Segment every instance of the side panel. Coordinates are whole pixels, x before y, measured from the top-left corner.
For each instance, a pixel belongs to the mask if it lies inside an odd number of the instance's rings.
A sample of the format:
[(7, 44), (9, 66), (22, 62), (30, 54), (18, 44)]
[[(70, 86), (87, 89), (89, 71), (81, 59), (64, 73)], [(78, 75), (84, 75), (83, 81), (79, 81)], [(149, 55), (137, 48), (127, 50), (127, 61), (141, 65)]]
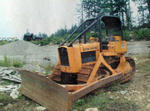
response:
[(69, 111), (71, 107), (72, 103), (68, 93), (66, 89), (60, 86), (51, 80), (46, 78), (45, 76), (40, 75), (36, 73), (34, 73), (27, 71), (20, 71), (22, 80), (22, 84), (20, 90), (21, 93), (30, 98), (38, 103), (42, 105), (48, 109), (48, 111)]
[(103, 52), (105, 56), (116, 55), (117, 56), (119, 54), (123, 54), (127, 52), (127, 42), (125, 41), (114, 41), (112, 42), (113, 41), (109, 42), (108, 47), (108, 49), (103, 50)]
[(82, 60), (82, 64), (90, 62), (92, 62), (96, 61), (96, 51), (89, 51), (87, 52), (82, 52), (81, 55)]
[[(60, 59), (64, 59), (65, 60), (60, 60), (61, 66), (61, 70), (62, 72), (73, 73), (78, 73), (80, 71), (83, 64), (91, 64), (95, 63), (99, 55), (100, 47), (99, 42), (93, 42), (95, 43), (90, 43), (84, 44), (74, 45), (73, 47), (69, 47), (65, 46), (60, 47), (58, 52), (65, 53), (63, 54), (58, 54), (62, 56), (58, 58)], [(60, 49), (63, 49), (61, 52)]]
[[(79, 72), (81, 67), (81, 56), (79, 47), (61, 47), (61, 49), (64, 48), (62, 49), (66, 49), (67, 54), (65, 55), (64, 55), (59, 59), (64, 59), (59, 61), (61, 61), (61, 70), (62, 72), (75, 73)], [(62, 61), (68, 61), (68, 65), (66, 65), (62, 64)], [(66, 57), (66, 55), (68, 56), (67, 59), (68, 60), (64, 60)]]

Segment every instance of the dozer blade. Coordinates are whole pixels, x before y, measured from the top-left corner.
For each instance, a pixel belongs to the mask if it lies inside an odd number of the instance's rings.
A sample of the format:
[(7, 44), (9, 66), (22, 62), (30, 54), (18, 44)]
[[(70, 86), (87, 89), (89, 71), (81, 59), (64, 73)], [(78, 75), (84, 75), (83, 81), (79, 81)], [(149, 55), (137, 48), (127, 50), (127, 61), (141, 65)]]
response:
[(45, 76), (41, 75), (37, 73), (30, 72), (28, 71), (22, 70), (18, 72), (20, 72), (22, 80), (22, 82), (20, 90), (21, 93), (35, 101), (43, 106), (47, 108), (47, 110), (45, 111), (70, 111), (73, 102), (91, 92), (95, 90), (103, 87), (111, 83), (119, 80), (122, 78), (122, 74), (111, 75), (110, 77), (107, 77), (100, 80), (98, 80), (90, 84), (88, 84), (84, 87), (76, 91), (72, 92), (68, 92), (68, 90), (53, 81)]
[(44, 76), (31, 72), (23, 70), (20, 71), (20, 72), (22, 80), (22, 84), (20, 90), (21, 93), (35, 101), (40, 104), (46, 107), (48, 111), (68, 111), (70, 110), (72, 101), (71, 100), (69, 96), (68, 91), (64, 88), (60, 86), (56, 83), (49, 79)]

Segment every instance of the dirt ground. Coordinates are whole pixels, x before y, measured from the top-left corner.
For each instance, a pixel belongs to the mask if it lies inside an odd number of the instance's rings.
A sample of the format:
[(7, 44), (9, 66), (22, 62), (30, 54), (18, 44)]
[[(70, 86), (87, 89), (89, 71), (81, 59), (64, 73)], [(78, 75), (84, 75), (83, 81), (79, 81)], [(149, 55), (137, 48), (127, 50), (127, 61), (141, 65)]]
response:
[[(122, 84), (118, 86), (110, 86), (113, 88), (109, 88), (102, 91), (103, 93), (100, 92), (100, 94), (92, 96), (93, 97), (87, 97), (87, 99), (82, 99), (78, 101), (75, 104), (72, 110), (73, 111), (83, 111), (87, 108), (92, 107), (97, 107), (101, 111), (150, 111), (150, 41), (141, 41), (139, 42), (129, 42), (128, 45), (128, 52), (126, 55), (131, 57), (135, 60), (136, 64), (136, 72), (134, 78), (130, 81), (128, 83)], [(20, 95), (18, 99), (15, 100), (11, 98), (8, 94), (4, 93), (0, 93), (0, 111), (36, 111), (36, 107), (40, 106), (39, 105), (31, 100), (21, 95)], [(100, 105), (101, 103), (102, 101), (104, 105)]]

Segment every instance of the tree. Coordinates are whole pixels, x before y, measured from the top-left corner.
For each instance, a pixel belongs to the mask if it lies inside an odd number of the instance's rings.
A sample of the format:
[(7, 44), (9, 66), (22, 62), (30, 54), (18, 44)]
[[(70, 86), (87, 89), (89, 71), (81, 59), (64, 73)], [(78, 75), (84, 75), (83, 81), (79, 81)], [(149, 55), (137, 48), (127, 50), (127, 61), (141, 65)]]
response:
[(150, 0), (132, 0), (138, 4), (138, 12), (140, 16), (140, 19), (139, 24), (142, 25), (146, 23), (149, 23), (150, 25)]
[(150, 14), (150, 0), (146, 0), (147, 6), (148, 4), (149, 16)]
[(125, 24), (125, 17), (126, 19), (126, 23), (129, 29), (131, 25), (131, 17), (130, 4), (130, 0), (82, 0), (82, 3), (81, 3), (83, 6), (84, 10), (86, 14), (87, 19), (88, 18), (97, 16), (99, 13), (104, 12), (106, 14), (120, 16), (121, 20), (122, 19), (124, 26)]

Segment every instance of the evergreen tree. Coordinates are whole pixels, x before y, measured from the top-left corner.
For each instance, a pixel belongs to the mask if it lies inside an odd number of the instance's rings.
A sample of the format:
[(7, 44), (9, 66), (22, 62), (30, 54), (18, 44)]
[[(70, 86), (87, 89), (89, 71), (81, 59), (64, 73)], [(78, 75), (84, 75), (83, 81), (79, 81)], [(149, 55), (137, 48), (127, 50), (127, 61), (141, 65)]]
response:
[(99, 13), (104, 12), (106, 14), (120, 16), (120, 18), (121, 18), (124, 25), (125, 25), (125, 20), (126, 22), (126, 24), (129, 29), (131, 26), (131, 17), (130, 4), (130, 0), (82, 0), (82, 4), (85, 12), (86, 13), (86, 17), (88, 18), (97, 16)]
[(139, 18), (139, 25), (141, 26), (147, 23), (149, 23), (150, 25), (150, 0), (132, 0), (138, 4), (138, 12), (140, 17)]

